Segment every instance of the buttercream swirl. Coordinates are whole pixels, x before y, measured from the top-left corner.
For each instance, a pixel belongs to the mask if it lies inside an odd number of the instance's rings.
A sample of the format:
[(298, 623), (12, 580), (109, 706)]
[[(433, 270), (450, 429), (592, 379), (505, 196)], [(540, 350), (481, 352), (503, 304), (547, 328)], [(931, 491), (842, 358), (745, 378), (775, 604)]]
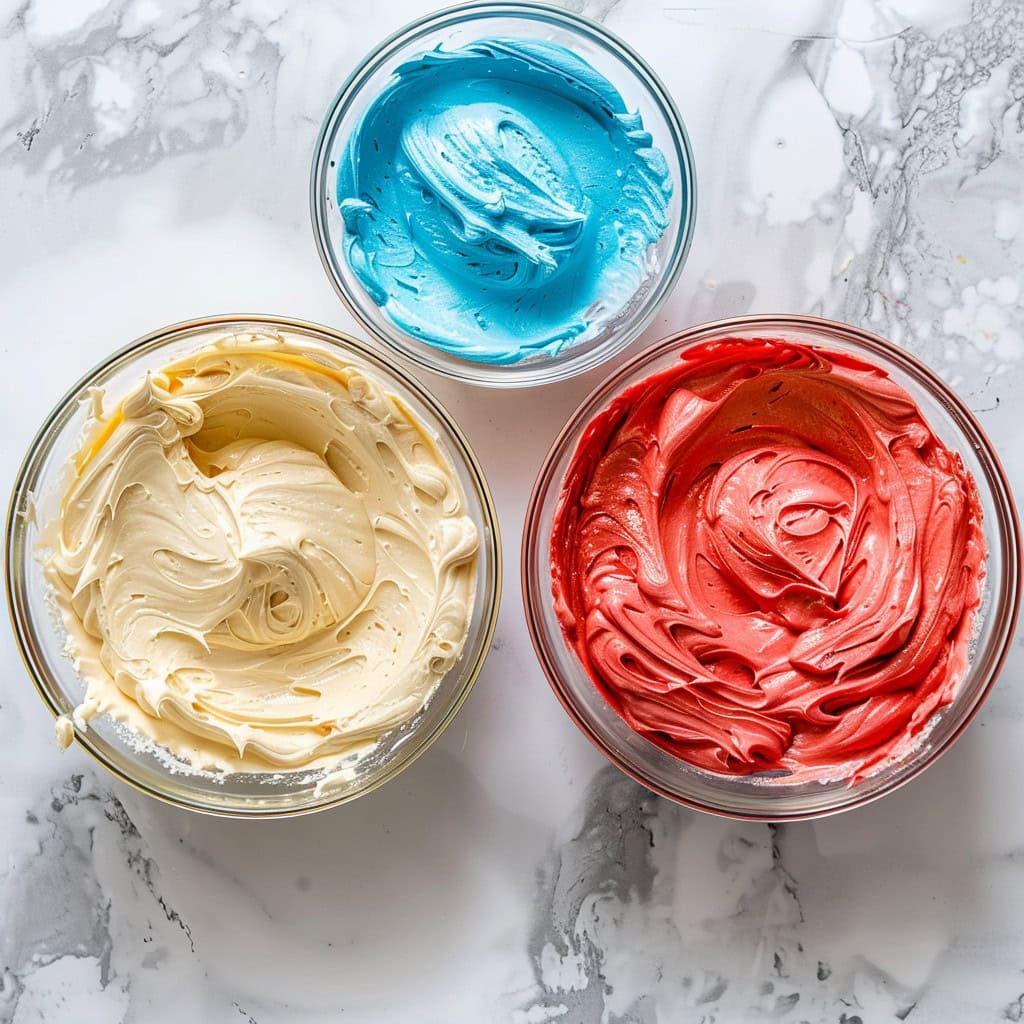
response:
[(400, 329), (467, 359), (507, 364), (537, 353), (553, 354), (566, 344), (594, 334), (629, 301), (652, 270), (644, 257), (665, 230), (672, 186), (667, 165), (638, 114), (629, 112), (615, 87), (584, 60), (556, 43), (521, 39), (484, 39), (454, 50), (435, 49), (401, 65), (353, 130), (338, 170), (337, 199), (345, 225), (345, 257), (370, 296)]
[(52, 542), (48, 569), (88, 693), (75, 718), (82, 726), (92, 714), (110, 712), (198, 767), (249, 770), (304, 768), (367, 746), (417, 713), (462, 650), (471, 614), (478, 538), (457, 478), (429, 430), (367, 370), (276, 335), (233, 334), (146, 377), (111, 414), (98, 400)]
[(977, 487), (959, 458), (935, 436), (911, 397), (883, 371), (853, 356), (775, 339), (726, 339), (684, 349), (678, 364), (628, 389), (589, 425), (572, 460), (554, 522), (551, 550), (556, 610), (566, 637), (605, 697), (632, 728), (684, 761), (710, 771), (738, 775), (780, 770), (801, 778), (843, 772), (858, 778), (922, 730), (935, 711), (949, 703), (964, 672), (983, 580), (985, 552)]

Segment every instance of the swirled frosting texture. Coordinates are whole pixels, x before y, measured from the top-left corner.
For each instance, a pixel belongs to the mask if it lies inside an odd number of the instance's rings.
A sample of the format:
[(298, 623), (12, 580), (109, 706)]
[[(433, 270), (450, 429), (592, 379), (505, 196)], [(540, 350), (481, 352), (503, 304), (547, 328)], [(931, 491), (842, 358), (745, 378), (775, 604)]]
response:
[(539, 353), (554, 354), (569, 343), (594, 336), (623, 308), (654, 271), (648, 251), (666, 229), (672, 185), (667, 165), (637, 113), (630, 113), (616, 88), (584, 60), (559, 44), (521, 39), (487, 39), (451, 51), (436, 49), (402, 65), (353, 130), (338, 169), (337, 198), (346, 229), (343, 252), (372, 299), (400, 329), (462, 358), (498, 364), (511, 363)]
[(798, 777), (833, 776), (837, 768), (855, 778), (884, 762), (902, 741), (919, 733), (936, 710), (949, 703), (964, 671), (984, 574), (985, 553), (977, 488), (958, 455), (943, 447), (908, 394), (881, 370), (848, 355), (772, 339), (726, 339), (685, 349), (678, 364), (628, 389), (589, 425), (574, 456), (555, 517), (551, 547), (556, 611), (566, 637), (605, 697), (632, 728), (683, 761), (713, 772), (738, 775), (781, 770)]
[(144, 379), (110, 416), (97, 409), (65, 500), (48, 568), (88, 692), (77, 721), (108, 711), (199, 767), (244, 770), (306, 767), (365, 746), (416, 714), (462, 650), (471, 614), (478, 538), (457, 479), (429, 430), (369, 372), (277, 336), (232, 335)]

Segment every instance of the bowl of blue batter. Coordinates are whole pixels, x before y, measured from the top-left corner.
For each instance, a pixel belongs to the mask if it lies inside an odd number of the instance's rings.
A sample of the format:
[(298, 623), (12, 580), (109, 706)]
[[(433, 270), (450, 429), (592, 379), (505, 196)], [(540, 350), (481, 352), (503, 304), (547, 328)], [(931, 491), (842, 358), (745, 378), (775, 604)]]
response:
[(513, 387), (559, 380), (590, 369), (627, 347), (652, 320), (682, 270), (692, 236), (695, 206), (695, 168), (684, 124), (669, 94), (640, 56), (603, 27), (577, 15), (540, 4), (474, 3), (445, 10), (411, 24), (379, 45), (352, 74), (331, 105), (316, 147), (311, 179), (311, 212), (321, 260), (340, 297), (371, 335), (419, 364), (458, 379), (485, 385)]

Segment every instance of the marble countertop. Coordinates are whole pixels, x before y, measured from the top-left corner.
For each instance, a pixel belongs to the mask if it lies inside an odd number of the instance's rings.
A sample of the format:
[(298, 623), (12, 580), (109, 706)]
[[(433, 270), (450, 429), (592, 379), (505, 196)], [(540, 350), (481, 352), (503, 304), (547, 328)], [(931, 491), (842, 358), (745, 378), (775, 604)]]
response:
[[(0, 634), (0, 1021), (274, 1024), (346, 1022), (570, 1024), (993, 1022), (1024, 1019), (1024, 813), (1015, 795), (1024, 792), (1022, 659), (1018, 643), (984, 711), (953, 750), (919, 779), (874, 805), (820, 822), (773, 827), (720, 820), (659, 800), (602, 762), (556, 703), (532, 654), (521, 610), (517, 566), (521, 522), (533, 477), (556, 429), (605, 371), (531, 392), (495, 393), (430, 378), (475, 443), (500, 505), (508, 570), (496, 643), (472, 698), (440, 742), (399, 779), (352, 805), (295, 821), (231, 822), (169, 809), (114, 782), (76, 747), (58, 754), (49, 717), (23, 671), (9, 629)], [(692, 136), (700, 187), (697, 235), (679, 287), (644, 340), (701, 320), (748, 312), (812, 312), (868, 326), (919, 354), (959, 390), (996, 442), (1017, 492), (1024, 494), (1018, 389), (1024, 387), (1024, 5), (993, 0), (706, 0), (694, 5), (625, 0), (574, 1), (641, 50), (675, 95)], [(65, 388), (108, 352), (155, 327), (201, 314), (258, 310), (291, 314), (356, 331), (320, 268), (307, 213), (308, 163), (320, 120), (335, 89), (370, 45), (431, 5), (291, 0), (0, 0), (0, 302), (4, 311), (0, 465), (5, 490), (36, 427)]]

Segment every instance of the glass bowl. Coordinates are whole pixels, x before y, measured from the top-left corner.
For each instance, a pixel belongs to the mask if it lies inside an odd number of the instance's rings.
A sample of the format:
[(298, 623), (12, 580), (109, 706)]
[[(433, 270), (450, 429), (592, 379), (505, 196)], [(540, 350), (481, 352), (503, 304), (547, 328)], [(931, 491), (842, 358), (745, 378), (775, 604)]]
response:
[[(696, 197), (693, 159), (685, 127), (670, 95), (649, 67), (627, 44), (586, 18), (542, 4), (520, 3), (473, 3), (447, 9), (414, 22), (385, 40), (358, 66), (331, 104), (316, 145), (311, 177), (311, 212), (316, 240), (323, 265), (343, 302), (371, 335), (426, 368), (467, 382), (498, 387), (514, 387), (558, 380), (584, 372), (624, 349), (645, 329), (671, 291), (686, 258), (692, 236)], [(584, 336), (552, 355), (537, 355), (514, 363), (479, 362), (448, 353), (396, 326), (385, 311), (376, 304), (353, 272), (344, 253), (345, 228), (336, 198), (336, 180), (347, 142), (368, 109), (404, 62), (440, 46), (450, 50), (483, 38), (498, 36), (562, 43), (606, 76), (621, 93), (629, 111), (639, 111), (646, 129), (666, 159), (673, 188), (668, 214), (670, 223), (657, 242), (647, 249), (648, 274), (632, 298), (591, 337)]]
[[(44, 702), (55, 715), (70, 715), (84, 695), (84, 683), (64, 651), (68, 634), (52, 601), (52, 591), (38, 555), (39, 523), (57, 517), (68, 480), (67, 469), (79, 449), (94, 388), (120, 399), (147, 374), (202, 348), (215, 337), (250, 331), (277, 334), (300, 341), (314, 357), (321, 351), (326, 360), (343, 354), (347, 362), (366, 368), (432, 432), (462, 485), (468, 510), (480, 537), (473, 609), (464, 650), (420, 712), (406, 724), (386, 734), (373, 751), (352, 763), (345, 760), (317, 770), (221, 773), (194, 771), (164, 750), (136, 750), (137, 736), (105, 715), (91, 719), (87, 731), (74, 730), (77, 741), (106, 768), (141, 791), (188, 809), (239, 817), (270, 817), (300, 814), (347, 802), (384, 784), (408, 766), (444, 731), (468, 696), (484, 662), (494, 630), (500, 593), (501, 559), (496, 512), (482, 470), (462, 432), (438, 401), (416, 380), (357, 341), (329, 328), (286, 318), (259, 315), (214, 317), (178, 324), (147, 335), (108, 358), (73, 386), (43, 423), (17, 475), (7, 520), (5, 578), (9, 609), (22, 658)], [(51, 734), (39, 741), (55, 742)]]
[[(750, 316), (698, 326), (662, 340), (624, 365), (586, 399), (558, 436), (543, 465), (528, 506), (522, 550), (522, 581), (527, 620), (535, 649), (556, 696), (585, 735), (617, 766), (651, 790), (685, 805), (726, 816), (765, 821), (782, 821), (818, 817), (867, 803), (905, 783), (938, 758), (957, 739), (985, 700), (1011, 644), (1019, 606), (1021, 553), (1018, 520), (1006, 477), (997, 457), (976, 419), (951, 389), (920, 361), (892, 344), (858, 328), (821, 319), (798, 316)], [(949, 705), (934, 714), (918, 743), (862, 778), (787, 782), (786, 777), (724, 775), (691, 766), (634, 731), (607, 702), (564, 637), (553, 606), (550, 542), (554, 514), (567, 469), (590, 422), (624, 389), (674, 364), (684, 348), (722, 337), (776, 337), (839, 352), (850, 352), (880, 367), (910, 394), (941, 441), (959, 454), (976, 481), (983, 510), (983, 532), (987, 548), (986, 579), (967, 671)]]

